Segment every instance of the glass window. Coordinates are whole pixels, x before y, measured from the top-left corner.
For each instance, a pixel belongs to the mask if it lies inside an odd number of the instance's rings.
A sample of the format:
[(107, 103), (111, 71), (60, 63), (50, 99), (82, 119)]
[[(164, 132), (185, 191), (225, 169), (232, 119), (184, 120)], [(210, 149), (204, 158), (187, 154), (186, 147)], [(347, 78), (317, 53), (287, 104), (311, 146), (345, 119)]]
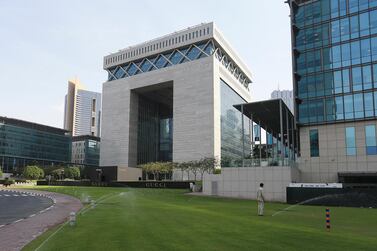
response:
[(308, 76), (307, 80), (308, 96), (309, 97), (315, 97), (316, 95), (316, 87), (315, 76)]
[(376, 130), (375, 125), (367, 125), (365, 127), (366, 153), (368, 155), (377, 155), (377, 149), (376, 134)]
[(296, 58), (296, 64), (297, 72), (298, 74), (302, 74), (302, 75), (306, 73), (306, 53), (300, 53)]
[(370, 39), (364, 39), (362, 40), (361, 41), (361, 55), (362, 63), (367, 63), (371, 61), (371, 52), (370, 43)]
[(309, 25), (312, 24), (313, 20), (313, 6), (312, 4), (309, 4), (305, 5), (305, 25)]
[(314, 48), (314, 44), (315, 36), (313, 28), (309, 28), (305, 30), (306, 47), (306, 49), (309, 49)]
[(355, 155), (356, 155), (356, 147), (355, 132), (355, 128), (353, 127), (347, 127), (345, 128), (346, 136), (345, 134), (346, 148), (346, 155), (350, 156)]
[(349, 69), (344, 69), (343, 71), (342, 69), (342, 74), (343, 88), (343, 92), (345, 93), (350, 92), (350, 84)]
[(325, 21), (329, 19), (330, 17), (330, 0), (321, 0), (323, 1), (319, 1), (321, 2), (322, 16), (322, 20)]
[(344, 18), (340, 20), (340, 29), (341, 41), (345, 41), (350, 39), (350, 29), (349, 18)]
[(367, 93), (364, 93), (364, 105), (365, 117), (372, 117), (374, 115), (373, 100), (373, 93), (371, 92)]
[(313, 129), (309, 131), (310, 137), (310, 156), (313, 157), (319, 157), (319, 140), (318, 131), (317, 129)]
[(325, 106), (326, 114), (326, 121), (334, 121), (335, 119), (335, 112), (336, 108), (335, 105), (334, 98), (329, 98), (327, 99), (326, 100)]
[(359, 0), (359, 10), (361, 11), (367, 9), (368, 9), (368, 0)]
[(338, 20), (336, 20), (331, 22), (331, 33), (332, 43), (335, 43), (340, 41), (340, 21)]
[(370, 8), (377, 7), (377, 0), (370, 0), (369, 3)]
[(373, 67), (373, 80), (374, 84), (373, 84), (375, 89), (376, 87), (377, 89), (377, 64), (374, 64)]
[(352, 81), (353, 91), (358, 91), (362, 90), (362, 78), (361, 67), (354, 67), (356, 68), (352, 68)]
[(358, 10), (358, 1), (360, 0), (349, 0), (349, 12), (352, 13), (357, 12)]
[(298, 97), (302, 99), (306, 99), (307, 97), (307, 80), (306, 82), (307, 78), (305, 77), (301, 78), (297, 83), (298, 83)]
[(352, 95), (347, 95), (345, 96), (344, 97), (344, 111), (345, 119), (353, 119), (354, 117), (354, 112), (353, 99)]
[(341, 16), (346, 15), (347, 9), (347, 0), (339, 0), (339, 15)]
[(323, 62), (322, 62), (324, 70), (327, 70), (332, 68), (332, 63), (331, 65), (332, 60), (331, 49), (329, 48), (324, 48), (322, 52), (322, 58)]
[(318, 101), (317, 99), (316, 106), (317, 122), (323, 122), (324, 120), (324, 99), (319, 99)]
[(331, 0), (331, 18), (334, 18), (339, 16), (339, 7), (338, 0)]
[(372, 79), (371, 66), (369, 65), (367, 66), (362, 67), (363, 79), (363, 88), (364, 90), (371, 89), (372, 87)]
[(360, 62), (360, 41), (356, 41), (351, 43), (351, 58), (352, 64), (359, 64)]
[(343, 86), (342, 81), (342, 71), (334, 71), (333, 76), (334, 74), (334, 80), (335, 94), (338, 94), (343, 92), (342, 87)]
[(306, 58), (306, 62), (307, 72), (310, 73), (315, 71), (315, 55), (314, 51), (310, 51), (312, 52), (307, 52)]
[(317, 122), (317, 118), (316, 114), (317, 108), (317, 104), (315, 100), (311, 100), (310, 102), (309, 100), (308, 106), (309, 116), (308, 114), (309, 120), (309, 122), (313, 123)]
[(357, 94), (354, 94), (354, 117), (357, 118), (363, 118), (364, 116), (364, 109), (363, 98), (363, 94), (361, 93)]
[(377, 32), (377, 10), (375, 10), (370, 12), (370, 30), (371, 34), (376, 34)]
[(344, 44), (341, 45), (342, 57), (342, 66), (349, 66), (351, 63), (351, 59), (350, 44), (348, 43)]
[(327, 46), (329, 43), (329, 37), (330, 39), (329, 32), (330, 28), (329, 27), (329, 23), (327, 23), (322, 25), (322, 42), (323, 46)]
[(343, 120), (344, 118), (344, 113), (343, 100), (343, 96), (340, 96), (335, 98), (335, 106), (336, 120)]
[[(301, 7), (299, 8), (298, 8), (295, 14), (295, 22), (297, 26), (299, 26), (303, 23), (305, 15), (304, 14), (304, 9), (305, 8)], [(187, 41), (187, 38), (186, 39)]]
[(360, 15), (360, 36), (370, 35), (369, 34), (369, 13), (367, 12)]
[[(374, 103), (377, 103), (377, 91), (374, 91)], [(377, 116), (377, 105), (374, 106), (375, 111), (374, 111)]]
[(371, 51), (372, 61), (377, 61), (377, 37), (373, 37), (372, 39), (371, 37)]
[(335, 46), (333, 47), (332, 48), (332, 58), (333, 60), (332, 65), (333, 63), (333, 68), (337, 68), (341, 67), (341, 47), (339, 46)]
[(350, 25), (351, 39), (359, 37), (359, 18), (357, 15), (355, 16), (350, 17)]
[(330, 95), (334, 93), (333, 78), (333, 74), (330, 72), (328, 72), (324, 74), (324, 79), (325, 91), (325, 95)]
[(316, 23), (320, 22), (321, 20), (321, 5), (320, 1), (319, 1), (312, 3), (312, 12), (313, 22)]
[(324, 91), (324, 85), (323, 74), (317, 74), (316, 77), (316, 96), (324, 96), (325, 92)]
[(308, 117), (308, 103), (305, 101), (304, 101), (299, 105), (298, 109), (299, 115), (299, 122), (302, 123), (307, 123), (309, 122)]

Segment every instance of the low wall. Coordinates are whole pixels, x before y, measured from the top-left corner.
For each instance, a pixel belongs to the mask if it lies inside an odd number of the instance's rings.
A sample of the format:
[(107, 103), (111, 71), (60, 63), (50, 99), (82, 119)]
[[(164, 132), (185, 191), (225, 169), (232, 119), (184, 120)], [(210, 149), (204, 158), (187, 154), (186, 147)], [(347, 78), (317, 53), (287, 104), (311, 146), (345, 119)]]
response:
[(204, 176), (203, 189), (203, 194), (208, 195), (243, 198), (252, 199), (256, 199), (256, 195), (260, 183), (264, 183), (264, 198), (268, 201), (286, 202), (286, 187), (290, 184), (288, 183), (299, 181), (299, 173), (297, 167), (281, 166), (267, 166), (263, 167), (255, 167), (233, 168), (221, 168), (221, 174), (207, 174)]

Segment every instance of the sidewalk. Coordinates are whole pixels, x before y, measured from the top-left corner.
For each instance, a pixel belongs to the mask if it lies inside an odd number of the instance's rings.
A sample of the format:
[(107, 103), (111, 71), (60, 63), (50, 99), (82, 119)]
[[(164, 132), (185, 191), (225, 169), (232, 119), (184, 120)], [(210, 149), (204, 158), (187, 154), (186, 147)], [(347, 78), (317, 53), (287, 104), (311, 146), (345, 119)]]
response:
[(68, 218), (70, 212), (76, 212), (80, 210), (82, 206), (80, 200), (73, 197), (61, 194), (49, 192), (12, 188), (7, 190), (27, 192), (33, 193), (49, 197), (55, 200), (55, 204), (48, 210), (42, 210), (44, 211), (31, 217), (24, 219), (18, 222), (7, 225), (0, 228), (0, 251), (12, 251), (21, 250), (25, 245), (50, 228), (66, 221)]

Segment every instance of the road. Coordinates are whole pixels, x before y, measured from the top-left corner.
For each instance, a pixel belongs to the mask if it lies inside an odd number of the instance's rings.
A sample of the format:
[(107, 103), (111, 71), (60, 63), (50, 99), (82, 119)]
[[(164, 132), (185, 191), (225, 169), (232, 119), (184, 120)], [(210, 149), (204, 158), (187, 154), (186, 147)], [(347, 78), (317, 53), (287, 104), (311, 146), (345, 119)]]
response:
[(26, 218), (35, 214), (53, 205), (53, 201), (49, 198), (44, 197), (22, 192), (6, 191), (0, 190), (0, 226), (8, 224)]

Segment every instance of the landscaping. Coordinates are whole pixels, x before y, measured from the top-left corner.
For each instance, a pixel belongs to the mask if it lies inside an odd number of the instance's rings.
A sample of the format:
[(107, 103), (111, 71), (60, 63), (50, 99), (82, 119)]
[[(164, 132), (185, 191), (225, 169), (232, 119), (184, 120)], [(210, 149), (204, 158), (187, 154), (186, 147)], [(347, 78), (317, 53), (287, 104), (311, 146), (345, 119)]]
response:
[(377, 210), (365, 208), (330, 208), (331, 216), (331, 231), (327, 232), (325, 226), (325, 208), (318, 206), (297, 206), (281, 212), (289, 205), (277, 203), (267, 203), (264, 217), (256, 216), (256, 201), (216, 198), (187, 195), (185, 190), (147, 189), (115, 188), (81, 187), (52, 187), (44, 186), (37, 189), (68, 194), (80, 198), (83, 202), (89, 198), (99, 201), (93, 209), (88, 204), (77, 218), (77, 225), (71, 228), (68, 224), (61, 228), (56, 227), (50, 230), (26, 246), (23, 250), (58, 250), (242, 250), (375, 250), (377, 243)]

